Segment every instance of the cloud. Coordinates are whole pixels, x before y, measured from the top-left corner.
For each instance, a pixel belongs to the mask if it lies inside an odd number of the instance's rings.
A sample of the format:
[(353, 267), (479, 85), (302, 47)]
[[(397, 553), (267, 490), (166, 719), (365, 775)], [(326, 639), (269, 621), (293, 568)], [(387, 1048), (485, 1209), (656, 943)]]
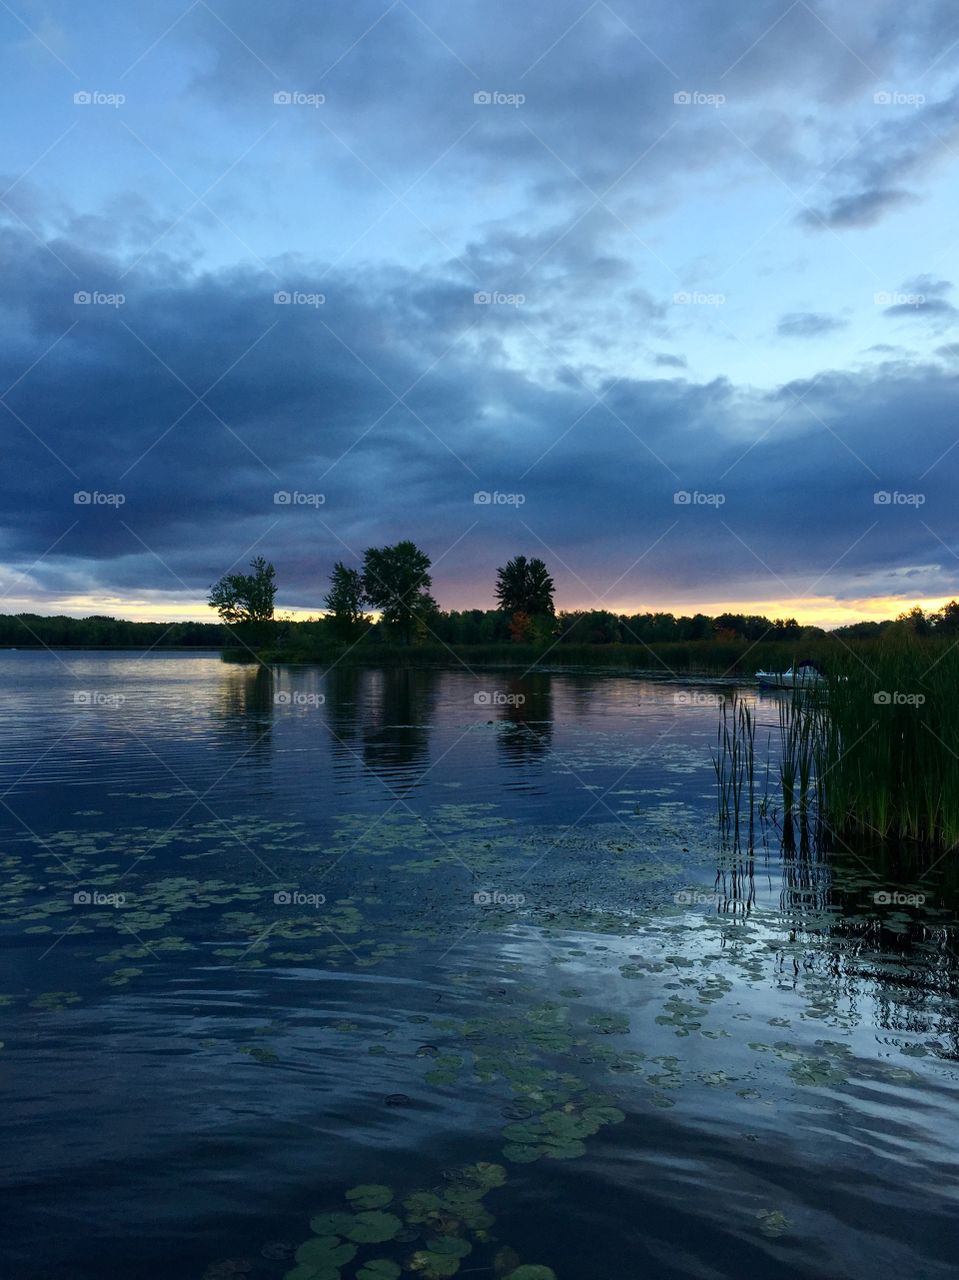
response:
[(842, 329), (847, 327), (847, 321), (820, 313), (796, 312), (782, 316), (777, 326), (777, 333), (782, 337), (811, 338)]
[(825, 208), (806, 210), (801, 216), (801, 221), (807, 226), (817, 229), (864, 228), (873, 226), (880, 222), (887, 212), (914, 202), (917, 197), (911, 193), (903, 190), (878, 188), (859, 192), (850, 196), (838, 197)]
[[(877, 511), (874, 490), (923, 486), (926, 522), (951, 544), (955, 384), (944, 365), (897, 349), (896, 360), (853, 372), (817, 365), (816, 343), (781, 343), (839, 332), (865, 263), (796, 230), (793, 200), (805, 202), (807, 226), (875, 227), (896, 210), (930, 214), (930, 181), (952, 142), (959, 109), (951, 89), (918, 109), (875, 103), (876, 84), (909, 85), (959, 33), (959, 13), (933, 0), (903, 24), (898, 0), (836, 10), (765, 0), (733, 10), (720, 0), (692, 0), (683, 10), (561, 1), (522, 12), (507, 0), (452, 6), (436, 0), (358, 0), (311, 17), (296, 0), (235, 0), (227, 17), (158, 0), (131, 38), (128, 110), (122, 117), (85, 113), (65, 144), (44, 83), (28, 116), (45, 186), (9, 178), (0, 228), (0, 372), (8, 462), (0, 477), (0, 540), (6, 561), (27, 573), (40, 600), (64, 593), (196, 595), (254, 548), (275, 558), (287, 598), (318, 605), (331, 562), (401, 535), (418, 539), (438, 558), (437, 593), (446, 604), (488, 601), (494, 564), (522, 549), (547, 556), (568, 599), (588, 603), (584, 581), (638, 599), (675, 588), (783, 593), (782, 580), (840, 590), (883, 569), (938, 564), (942, 549), (908, 508)], [(943, 246), (923, 223), (915, 248), (878, 229), (867, 243), (905, 275), (949, 244), (949, 206), (942, 205)], [(927, 301), (900, 314), (944, 326), (954, 315), (947, 282), (926, 276), (908, 284)], [(277, 90), (325, 94), (322, 110), (273, 101)], [(125, 294), (123, 304), (73, 304), (74, 291)], [(476, 490), (522, 495), (523, 504), (474, 505)], [(123, 496), (124, 503), (73, 503), (76, 491)], [(677, 289), (724, 304), (672, 305)], [(77, 23), (66, 31), (79, 56), (88, 37)], [(317, 499), (276, 505), (276, 491)], [(675, 503), (685, 491), (724, 501)], [(481, 90), (525, 101), (474, 101)], [(857, 348), (874, 340), (872, 309)], [(714, 101), (675, 101), (681, 89)]]
[(959, 135), (959, 88), (954, 88), (945, 98), (929, 104), (923, 94), (883, 90), (873, 95), (870, 123), (855, 146), (844, 150), (839, 162), (828, 169), (831, 182), (848, 188), (823, 206), (807, 209), (799, 218), (805, 226), (822, 229), (865, 228), (877, 225), (887, 215), (921, 198), (914, 188), (937, 168), (951, 162)]
[(887, 307), (883, 314), (889, 317), (903, 317), (928, 320), (939, 325), (950, 320), (958, 312), (945, 296), (953, 287), (951, 282), (924, 274), (906, 281), (895, 295), (891, 295), (892, 305)]
[(945, 299), (937, 298), (925, 298), (914, 303), (909, 302), (899, 303), (884, 309), (884, 315), (891, 317), (903, 317), (923, 319), (932, 318), (937, 320), (943, 317), (950, 317), (956, 314), (956, 308)]
[[(8, 231), (0, 246), (6, 288), (0, 322), (16, 340), (0, 352), (0, 376), (7, 387), (8, 464), (0, 475), (4, 560), (32, 577), (40, 600), (85, 591), (199, 598), (215, 577), (260, 551), (276, 561), (285, 601), (318, 608), (333, 560), (354, 560), (366, 546), (408, 536), (425, 545), (437, 561), (437, 593), (443, 604), (489, 603), (494, 566), (521, 549), (543, 555), (555, 570), (564, 602), (591, 603), (613, 586), (618, 599), (718, 589), (781, 596), (784, 582), (800, 594), (816, 582), (830, 590), (881, 568), (935, 562), (942, 548), (907, 508), (879, 509), (876, 490), (924, 491), (923, 519), (947, 542), (954, 536), (954, 381), (937, 365), (899, 365), (873, 373), (828, 372), (761, 392), (729, 382), (607, 377), (572, 365), (566, 380), (514, 366), (509, 349), (516, 322), (509, 308), (475, 307), (468, 279), (409, 270), (336, 271), (321, 263), (271, 263), (289, 283), (324, 281), (325, 303), (273, 303), (275, 280), (266, 270), (130, 272), (123, 306), (75, 305), (56, 264), (26, 232)], [(121, 275), (121, 261), (59, 240), (60, 257), (108, 290)], [(475, 505), (477, 490), (522, 495), (523, 504)], [(122, 505), (73, 502), (77, 492), (124, 495)], [(306, 498), (276, 505), (276, 491)]]

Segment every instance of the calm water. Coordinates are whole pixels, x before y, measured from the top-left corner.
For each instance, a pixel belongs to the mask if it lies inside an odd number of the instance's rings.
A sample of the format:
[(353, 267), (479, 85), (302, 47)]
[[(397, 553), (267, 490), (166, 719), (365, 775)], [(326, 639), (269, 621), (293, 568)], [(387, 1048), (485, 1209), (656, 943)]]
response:
[[(383, 1277), (508, 1274), (521, 1264), (551, 1268), (561, 1280), (600, 1277), (943, 1277), (956, 1275), (959, 1010), (955, 877), (946, 862), (911, 867), (888, 851), (834, 850), (783, 857), (772, 829), (749, 860), (719, 848), (712, 761), (718, 688), (606, 676), (451, 671), (250, 671), (209, 656), (17, 653), (0, 654), (0, 783), (2, 944), (3, 1276), (90, 1280)], [(777, 718), (773, 697), (757, 702), (763, 742)]]

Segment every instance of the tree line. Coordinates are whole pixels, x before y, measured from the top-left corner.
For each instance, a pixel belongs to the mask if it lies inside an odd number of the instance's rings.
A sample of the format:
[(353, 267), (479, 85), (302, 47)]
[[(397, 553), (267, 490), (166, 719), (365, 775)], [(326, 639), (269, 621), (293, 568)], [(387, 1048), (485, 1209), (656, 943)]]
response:
[[(249, 573), (225, 575), (211, 588), (207, 602), (218, 612), (221, 622), (137, 622), (98, 615), (82, 618), (25, 613), (0, 616), (0, 647), (179, 648), (219, 648), (233, 644), (251, 647), (303, 642), (312, 649), (365, 641), (375, 644), (499, 645), (512, 642), (539, 645), (619, 645), (706, 641), (797, 640), (827, 635), (821, 628), (800, 626), (794, 618), (778, 619), (737, 613), (677, 615), (668, 612), (618, 613), (603, 609), (556, 611), (554, 582), (543, 559), (517, 555), (497, 570), (493, 588), (498, 608), (441, 611), (432, 595), (431, 558), (410, 540), (366, 551), (359, 569), (335, 563), (324, 600), (325, 616), (300, 623), (276, 617), (276, 567), (262, 556), (252, 560)], [(917, 606), (888, 621), (848, 624), (827, 634), (845, 639), (874, 639), (893, 627), (922, 637), (959, 637), (959, 604), (954, 600), (929, 613)]]
[[(366, 549), (359, 569), (338, 561), (333, 567), (324, 603), (326, 614), (320, 621), (284, 625), (302, 628), (321, 628), (317, 638), (347, 644), (364, 638), (407, 646), (430, 641), (458, 645), (510, 642), (540, 645), (559, 643), (600, 645), (719, 639), (724, 640), (797, 639), (804, 635), (825, 634), (820, 628), (802, 628), (794, 618), (772, 620), (762, 616), (725, 613), (714, 618), (704, 614), (678, 617), (668, 612), (623, 614), (601, 609), (556, 612), (554, 581), (543, 559), (518, 554), (497, 570), (493, 589), (498, 608), (442, 612), (433, 597), (430, 556), (409, 540), (390, 546)], [(251, 574), (229, 574), (212, 587), (209, 600), (226, 624), (240, 628), (250, 642), (266, 643), (276, 623), (274, 609), (277, 588), (275, 567), (260, 556), (251, 562)]]
[(26, 648), (33, 647), (71, 647), (121, 649), (220, 648), (230, 640), (227, 629), (219, 622), (138, 622), (97, 615), (79, 619), (62, 615), (44, 616), (31, 613), (0, 615), (0, 647)]

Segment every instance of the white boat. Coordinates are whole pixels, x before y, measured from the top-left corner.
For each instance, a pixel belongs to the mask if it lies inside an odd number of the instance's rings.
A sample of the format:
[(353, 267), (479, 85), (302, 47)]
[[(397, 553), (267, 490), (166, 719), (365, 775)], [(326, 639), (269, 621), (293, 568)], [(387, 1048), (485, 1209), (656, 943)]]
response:
[(824, 677), (817, 664), (811, 661), (800, 662), (796, 667), (783, 672), (757, 671), (756, 676), (761, 688), (792, 689), (818, 686), (824, 682)]

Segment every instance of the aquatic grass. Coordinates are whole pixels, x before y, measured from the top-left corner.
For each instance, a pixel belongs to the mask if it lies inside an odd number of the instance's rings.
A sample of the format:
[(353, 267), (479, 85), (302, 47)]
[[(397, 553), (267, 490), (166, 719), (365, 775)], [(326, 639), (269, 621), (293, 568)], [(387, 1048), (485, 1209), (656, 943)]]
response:
[[(959, 645), (944, 640), (934, 641), (896, 628), (874, 645), (845, 648), (834, 654), (822, 685), (785, 691), (780, 698), (775, 767), (778, 775), (784, 845), (793, 846), (795, 822), (805, 843), (814, 829), (841, 839), (872, 837), (938, 848), (959, 844)], [(713, 762), (718, 786), (720, 828), (726, 838), (738, 845), (747, 830), (751, 845), (756, 762), (753, 721), (749, 706), (735, 696), (722, 712)], [(770, 810), (768, 793), (760, 805), (761, 816)], [(772, 749), (765, 760), (768, 779)]]
[(721, 828), (725, 838), (731, 838), (735, 844), (739, 844), (744, 821), (750, 848), (753, 841), (756, 800), (755, 739), (755, 719), (751, 706), (734, 692), (728, 700), (724, 700), (718, 732), (717, 750), (712, 756), (718, 784)]
[(827, 679), (826, 710), (815, 728), (822, 809), (830, 827), (840, 835), (871, 832), (883, 838), (907, 840), (925, 845), (950, 846), (959, 842), (959, 649), (951, 642), (922, 639), (903, 632), (893, 634), (865, 658), (851, 652), (838, 661)]

